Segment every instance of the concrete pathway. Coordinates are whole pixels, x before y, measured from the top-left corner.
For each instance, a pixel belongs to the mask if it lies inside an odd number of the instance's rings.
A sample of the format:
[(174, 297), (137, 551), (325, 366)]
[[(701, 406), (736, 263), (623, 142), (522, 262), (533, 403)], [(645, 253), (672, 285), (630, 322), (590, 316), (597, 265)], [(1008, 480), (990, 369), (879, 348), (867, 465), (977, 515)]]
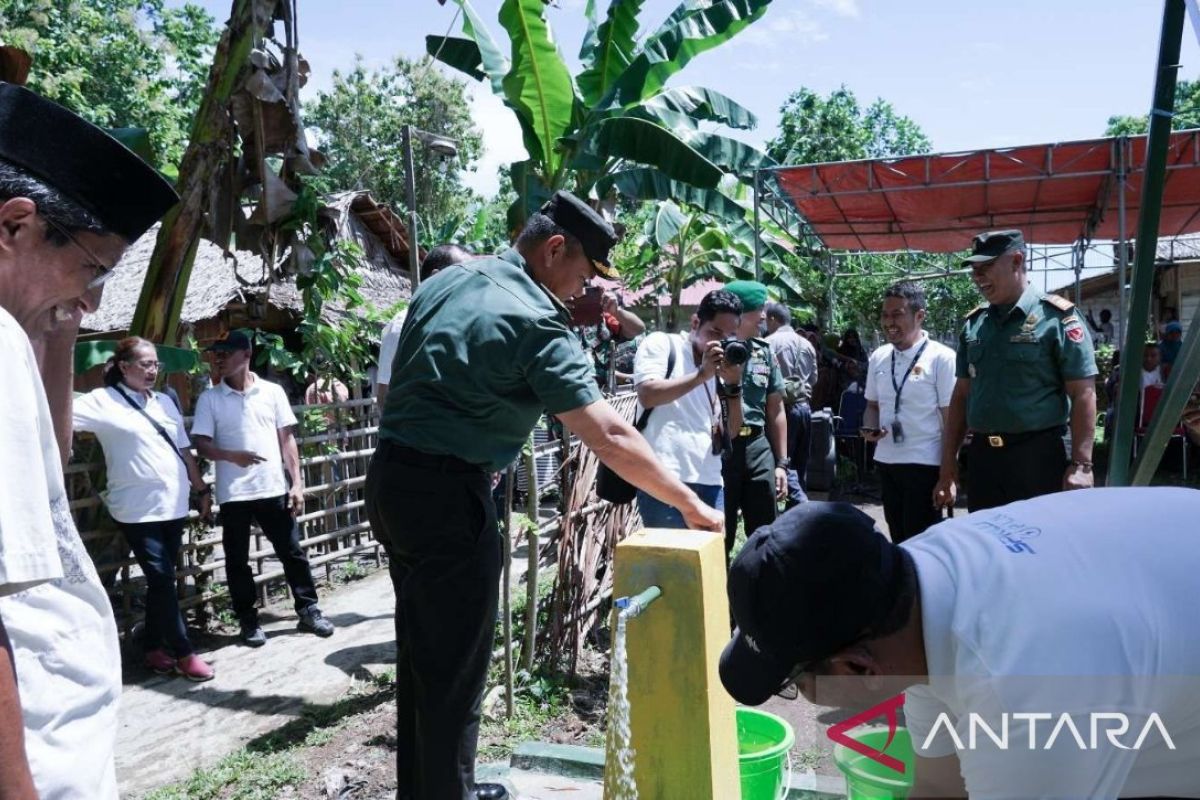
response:
[(200, 654), (214, 665), (216, 676), (212, 681), (197, 685), (179, 677), (148, 676), (139, 664), (129, 669), (121, 706), (116, 758), (118, 778), (123, 796), (137, 796), (153, 788), (186, 778), (197, 768), (211, 766), (249, 742), (299, 717), (306, 704), (328, 705), (346, 696), (354, 684), (369, 681), (394, 665), (393, 593), (386, 570), (322, 594), (321, 609), (338, 628), (327, 640), (297, 631), (295, 615), (286, 605), (263, 611), (262, 621), (269, 642), (258, 650), (242, 646), (235, 637), (224, 637), (220, 647)]

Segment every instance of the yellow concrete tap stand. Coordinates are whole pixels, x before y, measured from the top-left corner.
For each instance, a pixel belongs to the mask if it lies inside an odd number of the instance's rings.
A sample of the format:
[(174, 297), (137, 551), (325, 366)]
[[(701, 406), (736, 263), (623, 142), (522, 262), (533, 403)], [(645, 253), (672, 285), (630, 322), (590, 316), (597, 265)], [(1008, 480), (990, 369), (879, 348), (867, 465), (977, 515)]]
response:
[[(636, 753), (634, 770), (639, 800), (738, 800), (740, 791), (734, 702), (724, 689), (718, 674), (718, 659), (730, 635), (723, 536), (718, 534), (694, 531), (653, 529), (634, 534), (616, 547), (614, 597), (632, 596), (655, 584), (663, 593), (639, 616), (626, 622), (632, 743)], [(605, 797), (611, 798), (615, 763), (610, 725)]]

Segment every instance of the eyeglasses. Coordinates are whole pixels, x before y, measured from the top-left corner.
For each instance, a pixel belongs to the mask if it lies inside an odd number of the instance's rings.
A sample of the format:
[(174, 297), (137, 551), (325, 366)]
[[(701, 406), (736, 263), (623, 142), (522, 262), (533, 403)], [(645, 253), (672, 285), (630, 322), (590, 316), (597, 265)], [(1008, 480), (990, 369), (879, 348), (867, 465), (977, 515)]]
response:
[(103, 260), (97, 257), (89, 248), (85, 246), (73, 235), (63, 227), (44, 215), (43, 219), (49, 227), (68, 239), (87, 256), (90, 262), (84, 266), (93, 270), (94, 275), (87, 285), (87, 289), (92, 289), (101, 286), (114, 274), (114, 268), (104, 264)]
[(161, 362), (154, 360), (140, 360), (131, 362), (145, 370), (158, 369), (161, 367)]

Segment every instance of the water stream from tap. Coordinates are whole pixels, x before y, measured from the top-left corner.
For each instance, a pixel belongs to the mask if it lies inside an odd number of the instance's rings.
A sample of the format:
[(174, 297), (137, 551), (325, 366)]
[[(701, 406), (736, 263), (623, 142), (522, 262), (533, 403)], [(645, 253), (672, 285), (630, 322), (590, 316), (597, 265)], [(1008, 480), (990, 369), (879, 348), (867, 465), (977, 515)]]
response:
[(613, 644), (610, 683), (610, 718), (612, 745), (609, 752), (610, 758), (615, 757), (616, 778), (608, 783), (610, 791), (606, 800), (638, 800), (638, 792), (634, 774), (635, 753), (631, 739), (630, 706), (628, 691), (628, 658), (626, 646), (627, 615), (622, 612), (617, 614), (617, 623)]

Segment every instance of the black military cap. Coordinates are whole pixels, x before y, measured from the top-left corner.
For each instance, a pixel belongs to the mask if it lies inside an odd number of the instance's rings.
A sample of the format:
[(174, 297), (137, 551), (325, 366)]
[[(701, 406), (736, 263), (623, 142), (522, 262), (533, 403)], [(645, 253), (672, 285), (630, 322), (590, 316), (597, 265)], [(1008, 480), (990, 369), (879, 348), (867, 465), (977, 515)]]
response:
[(974, 264), (990, 261), (1010, 251), (1024, 248), (1023, 234), (1018, 230), (1006, 230), (980, 233), (972, 241), (972, 254), (964, 260), (963, 266), (970, 267)]
[(0, 157), (50, 185), (94, 215), (103, 225), (129, 242), (136, 240), (178, 202), (179, 198), (169, 183), (144, 161), (108, 134), (65, 108), (22, 87), (0, 81)]
[(576, 237), (582, 244), (584, 252), (592, 262), (593, 266), (602, 277), (615, 280), (619, 278), (619, 274), (609, 261), (609, 251), (619, 240), (611, 224), (606, 221), (591, 207), (570, 193), (559, 190), (541, 207), (540, 212), (553, 220), (556, 224)]
[(901, 591), (905, 554), (876, 530), (872, 518), (849, 504), (814, 501), (798, 505), (752, 535), (730, 567), (728, 582), (729, 605), (738, 628), (720, 658), (719, 671), (723, 684), (734, 699), (746, 705), (760, 705), (778, 691), (797, 666), (821, 661), (867, 636), (890, 616)]

